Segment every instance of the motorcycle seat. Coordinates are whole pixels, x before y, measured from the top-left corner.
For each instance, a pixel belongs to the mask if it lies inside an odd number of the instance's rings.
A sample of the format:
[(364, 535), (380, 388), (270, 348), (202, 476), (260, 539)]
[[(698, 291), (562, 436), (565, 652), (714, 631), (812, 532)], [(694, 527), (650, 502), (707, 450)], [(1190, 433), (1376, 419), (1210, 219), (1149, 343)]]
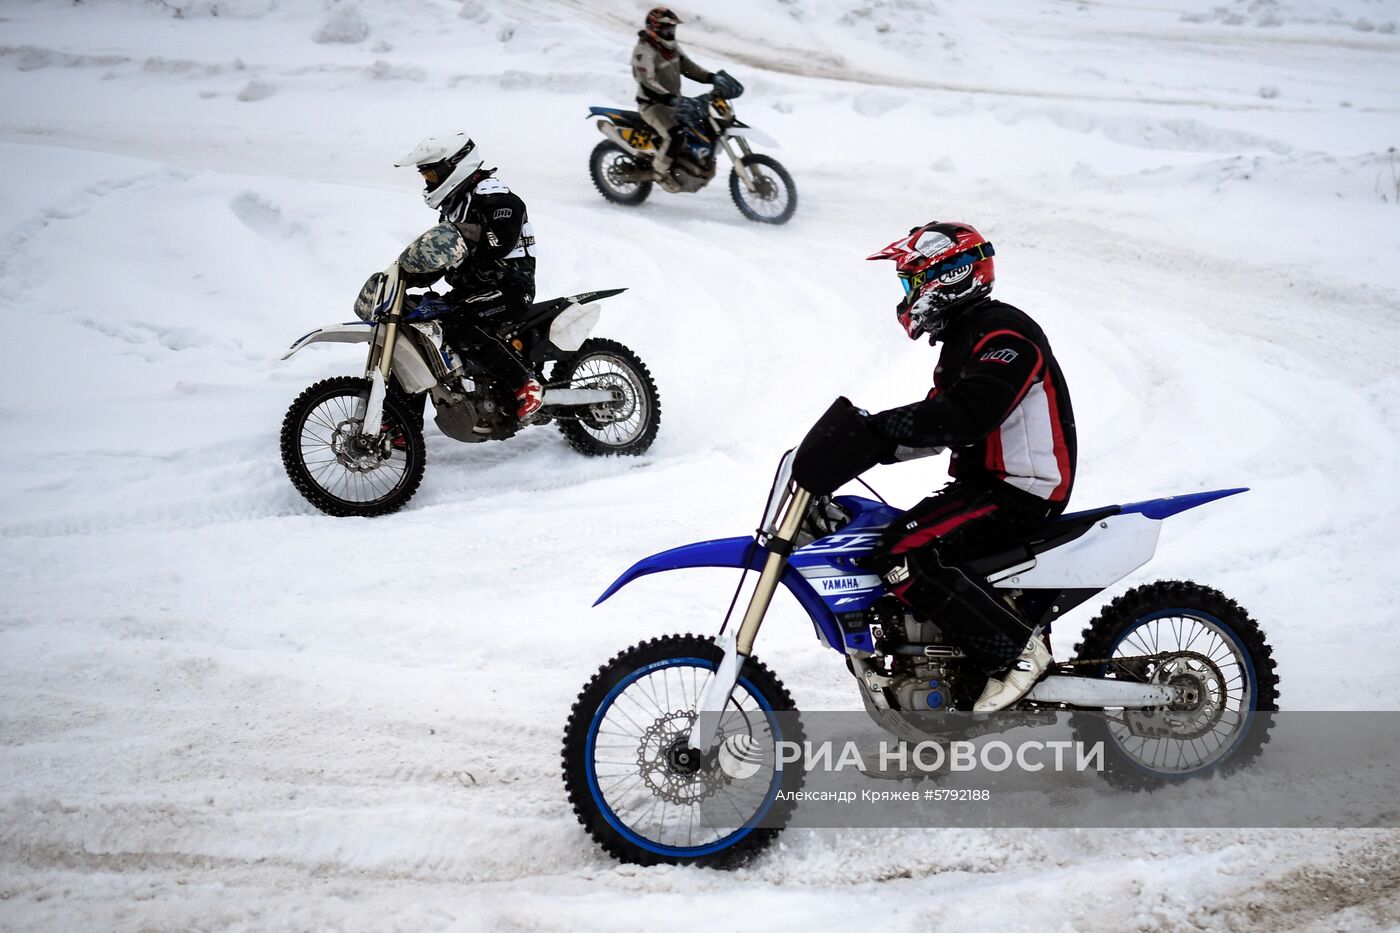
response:
[(607, 107), (590, 107), (590, 115), (615, 118), (634, 128), (649, 130), (649, 125), (645, 123), (638, 111)]
[[(676, 120), (689, 135), (705, 138), (703, 130), (703, 117), (708, 98), (704, 95), (696, 97), (686, 98), (676, 110)], [(652, 132), (651, 126), (645, 122), (638, 111), (615, 108), (590, 107), (591, 115), (604, 116), (631, 128), (648, 132)]]
[(1035, 556), (1067, 543), (1081, 536), (1100, 520), (1119, 513), (1122, 506), (1114, 505), (1092, 510), (1064, 514), (1052, 519), (1035, 529), (1007, 541), (1002, 548), (990, 554), (963, 561), (961, 566), (968, 571), (985, 577), (1030, 560)]
[(552, 319), (572, 303), (586, 304), (619, 294), (626, 289), (607, 289), (556, 298), (531, 304), (529, 308), (521, 317), (517, 325), (521, 330), (540, 325)]

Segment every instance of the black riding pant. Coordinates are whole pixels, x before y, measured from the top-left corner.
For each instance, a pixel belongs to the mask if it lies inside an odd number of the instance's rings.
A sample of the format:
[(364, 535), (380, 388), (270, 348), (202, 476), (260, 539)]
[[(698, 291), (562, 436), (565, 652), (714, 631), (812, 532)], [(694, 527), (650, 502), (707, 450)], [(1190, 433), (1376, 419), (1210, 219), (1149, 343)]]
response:
[(963, 562), (995, 552), (1017, 536), (1032, 531), (1062, 508), (1011, 488), (953, 483), (899, 516), (889, 525), (874, 553), (865, 561), (882, 575), (892, 594), (937, 626), (990, 674), (1005, 669), (1027, 644), (1034, 627), (978, 574), (964, 571)]
[(514, 392), (534, 376), (521, 357), (496, 336), (496, 329), (508, 315), (522, 313), (534, 298), (532, 284), (528, 292), (518, 289), (487, 287), (471, 291), (455, 289), (447, 297), (458, 309), (443, 319), (444, 332), (449, 344), (477, 362), (509, 391)]

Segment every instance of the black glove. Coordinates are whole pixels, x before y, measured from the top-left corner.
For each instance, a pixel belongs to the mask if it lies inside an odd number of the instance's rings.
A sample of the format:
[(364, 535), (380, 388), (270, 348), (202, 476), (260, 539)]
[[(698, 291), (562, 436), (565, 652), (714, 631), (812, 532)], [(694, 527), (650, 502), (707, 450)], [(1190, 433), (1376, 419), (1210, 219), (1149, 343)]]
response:
[(711, 82), (718, 96), (729, 99), (738, 97), (743, 91), (743, 86), (725, 71), (721, 70), (713, 74)]
[(799, 486), (816, 495), (826, 495), (878, 463), (888, 448), (888, 442), (873, 431), (868, 424), (868, 414), (857, 408), (845, 398), (837, 399), (810, 430), (799, 446), (793, 464), (793, 478)]

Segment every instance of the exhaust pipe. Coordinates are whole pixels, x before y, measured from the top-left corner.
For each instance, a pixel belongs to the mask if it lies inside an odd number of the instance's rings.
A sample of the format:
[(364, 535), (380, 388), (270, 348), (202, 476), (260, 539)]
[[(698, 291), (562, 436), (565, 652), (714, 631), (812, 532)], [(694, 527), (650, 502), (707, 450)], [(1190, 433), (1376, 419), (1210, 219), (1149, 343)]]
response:
[(599, 120), (596, 124), (603, 135), (627, 151), (636, 154), (640, 154), (639, 150), (623, 138), (618, 127), (612, 122), (608, 120)]

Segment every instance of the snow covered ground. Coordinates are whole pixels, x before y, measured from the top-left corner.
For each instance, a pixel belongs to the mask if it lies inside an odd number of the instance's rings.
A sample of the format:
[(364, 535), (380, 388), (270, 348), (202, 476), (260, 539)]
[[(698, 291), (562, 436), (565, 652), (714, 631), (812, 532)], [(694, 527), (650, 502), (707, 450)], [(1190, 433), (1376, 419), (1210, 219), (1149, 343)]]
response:
[[(1148, 2), (719, 0), (679, 7), (692, 56), (747, 83), (739, 115), (775, 135), (803, 198), (791, 225), (767, 229), (742, 220), (721, 185), (627, 209), (606, 205), (588, 185), (586, 105), (629, 101), (626, 56), (646, 3), (579, 0), (91, 0), (7, 0), (0, 8), (0, 313), (6, 337), (0, 415), (8, 466), (0, 480), (0, 926), (13, 929), (673, 929), (738, 927), (936, 929), (1369, 928), (1400, 918), (1400, 837), (1391, 832), (1057, 831), (791, 832), (755, 865), (735, 873), (617, 867), (591, 844), (566, 808), (556, 760), (565, 712), (591, 670), (620, 648), (655, 632), (712, 630), (733, 580), (717, 571), (649, 578), (595, 611), (592, 598), (634, 559), (661, 548), (750, 529), (777, 456), (838, 393), (874, 408), (911, 400), (925, 388), (933, 357), (891, 320), (898, 289), (888, 266), (862, 260), (910, 226), (936, 217), (973, 220), (998, 246), (999, 295), (1038, 316), (1064, 362), (1081, 428), (1079, 507), (1235, 484), (1255, 492), (1173, 520), (1157, 560), (1134, 578), (1191, 577), (1221, 587), (1259, 617), (1277, 648), (1286, 709), (1400, 709), (1394, 658), (1400, 391), (1400, 9), (1390, 0), (1156, 0)], [(605, 311), (600, 331), (634, 346), (656, 373), (666, 413), (657, 446), (639, 461), (583, 460), (546, 429), (505, 444), (464, 447), (430, 432), (428, 477), (407, 511), (374, 521), (327, 519), (303, 503), (281, 472), (275, 435), (287, 403), (312, 380), (357, 370), (358, 352), (329, 346), (276, 362), (294, 336), (346, 317), (360, 283), (433, 219), (395, 159), (430, 131), (469, 130), (528, 204), (541, 244), (540, 295), (629, 286)], [(757, 647), (805, 708), (857, 708), (855, 690), (794, 605), (778, 604)], [(871, 476), (889, 499), (911, 503), (941, 480), (927, 461)], [(1090, 606), (1055, 633), (1068, 652)]]

